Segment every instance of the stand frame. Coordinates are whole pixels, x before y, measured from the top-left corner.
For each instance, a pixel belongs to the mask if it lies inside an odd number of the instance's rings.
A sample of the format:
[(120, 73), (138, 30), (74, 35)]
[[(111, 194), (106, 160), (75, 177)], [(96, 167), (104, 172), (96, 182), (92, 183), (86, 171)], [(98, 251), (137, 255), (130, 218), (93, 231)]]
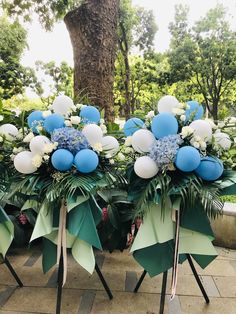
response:
[[(63, 262), (63, 254), (61, 254), (59, 263), (58, 272), (58, 280), (57, 293), (56, 310), (56, 314), (60, 314), (61, 310), (61, 306), (63, 283), (63, 273), (64, 269)], [(95, 263), (95, 269), (102, 284), (110, 300), (113, 299), (113, 296), (111, 291), (97, 263)]]
[[(196, 281), (201, 291), (206, 303), (209, 304), (210, 301), (208, 296), (205, 290), (197, 272), (190, 255), (188, 253), (187, 255), (187, 259), (192, 271)], [(166, 287), (167, 281), (168, 271), (164, 271), (163, 274), (162, 284), (161, 295), (160, 303), (159, 314), (163, 314), (164, 313), (165, 301), (166, 291)], [(148, 271), (144, 270), (140, 278), (137, 283), (133, 292), (136, 293), (137, 293)]]
[(4, 258), (3, 255), (1, 255), (3, 260), (3, 263), (6, 265), (10, 272), (13, 277), (17, 283), (19, 287), (23, 287), (23, 283), (22, 282), (15, 271), (13, 267), (6, 256)]

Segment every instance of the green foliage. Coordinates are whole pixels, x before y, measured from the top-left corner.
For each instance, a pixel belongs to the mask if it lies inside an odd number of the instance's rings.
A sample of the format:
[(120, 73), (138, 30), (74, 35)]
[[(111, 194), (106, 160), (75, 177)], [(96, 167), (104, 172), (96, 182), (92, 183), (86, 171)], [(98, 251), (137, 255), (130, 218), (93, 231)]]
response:
[(41, 86), (38, 82), (33, 69), (27, 67), (23, 67), (20, 63), (20, 59), (23, 52), (27, 45), (26, 38), (26, 31), (18, 22), (10, 23), (7, 18), (4, 16), (0, 18), (0, 97), (3, 99), (8, 99), (17, 94), (23, 93), (26, 87), (30, 87), (39, 93), (41, 92)]
[(172, 35), (171, 48), (169, 52), (170, 74), (172, 82), (185, 81), (190, 82), (203, 97), (205, 104), (215, 120), (218, 120), (218, 107), (225, 97), (230, 97), (232, 85), (236, 78), (236, 41), (235, 34), (230, 28), (226, 15), (226, 11), (222, 5), (218, 5), (213, 9), (209, 10), (206, 16), (197, 21), (192, 28), (189, 28), (187, 18), (188, 8), (184, 6), (178, 6), (176, 9), (175, 22), (170, 24), (170, 30)]

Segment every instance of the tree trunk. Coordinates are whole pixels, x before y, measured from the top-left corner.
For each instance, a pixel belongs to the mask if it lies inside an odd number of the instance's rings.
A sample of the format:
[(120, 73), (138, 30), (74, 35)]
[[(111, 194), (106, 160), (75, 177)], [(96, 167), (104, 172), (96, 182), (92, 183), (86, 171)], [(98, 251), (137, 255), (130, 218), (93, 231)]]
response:
[(214, 120), (214, 121), (217, 125), (218, 121), (218, 106), (219, 100), (213, 100), (212, 109), (212, 116)]
[(98, 105), (101, 109), (105, 108), (105, 116), (108, 121), (114, 121), (114, 111), (113, 107), (114, 103), (113, 94), (114, 72), (114, 67), (116, 55), (117, 39), (117, 28), (119, 0), (85, 0), (79, 7), (71, 11), (65, 16), (64, 20), (70, 35), (73, 49), (74, 59), (74, 87), (75, 99), (81, 96), (87, 96), (94, 105)]

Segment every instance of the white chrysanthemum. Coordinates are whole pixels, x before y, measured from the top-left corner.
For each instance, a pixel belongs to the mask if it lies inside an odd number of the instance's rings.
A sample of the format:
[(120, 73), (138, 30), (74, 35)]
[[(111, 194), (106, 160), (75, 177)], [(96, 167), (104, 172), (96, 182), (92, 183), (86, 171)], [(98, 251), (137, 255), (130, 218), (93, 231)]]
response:
[(176, 115), (180, 115), (180, 116), (184, 114), (185, 114), (185, 110), (180, 108), (174, 108), (172, 109), (172, 113), (174, 113)]
[(39, 168), (41, 165), (43, 161), (43, 159), (41, 155), (37, 154), (33, 156), (32, 161), (33, 166), (36, 166), (34, 167)]
[(181, 131), (181, 136), (183, 139), (193, 134), (194, 132), (194, 130), (190, 127), (188, 126), (184, 126)]
[(102, 152), (103, 150), (102, 143), (94, 143), (96, 144), (92, 145), (93, 150), (95, 150), (97, 152)]
[(132, 136), (128, 136), (125, 140), (125, 146), (128, 146), (126, 147), (132, 146)]
[(82, 119), (78, 116), (71, 116), (70, 119), (71, 123), (75, 125), (76, 125), (80, 124), (81, 120)]
[(34, 136), (33, 132), (29, 132), (31, 133), (27, 134), (23, 140), (23, 142), (28, 143), (34, 138)]

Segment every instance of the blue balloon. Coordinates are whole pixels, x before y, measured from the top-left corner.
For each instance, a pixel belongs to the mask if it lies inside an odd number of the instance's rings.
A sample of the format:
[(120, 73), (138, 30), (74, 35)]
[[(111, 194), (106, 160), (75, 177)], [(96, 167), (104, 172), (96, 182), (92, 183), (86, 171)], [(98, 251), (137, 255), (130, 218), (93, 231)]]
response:
[(38, 130), (36, 128), (38, 125), (42, 124), (42, 123), (44, 120), (42, 111), (32, 111), (34, 112), (30, 113), (27, 119), (27, 121), (29, 128), (31, 128), (33, 132), (38, 134)]
[(69, 151), (65, 149), (58, 149), (52, 154), (51, 159), (52, 164), (54, 168), (60, 171), (66, 171), (71, 169), (74, 159), (74, 158), (73, 154)]
[(193, 171), (199, 166), (201, 159), (199, 151), (195, 148), (191, 146), (184, 146), (179, 149), (176, 156), (175, 164), (177, 168), (184, 172), (189, 172)]
[(54, 131), (56, 129), (64, 127), (64, 120), (63, 116), (55, 113), (51, 115), (47, 116), (44, 122), (44, 127), (47, 132), (50, 133)]
[(74, 159), (74, 163), (78, 171), (79, 171), (82, 173), (90, 173), (94, 171), (97, 168), (99, 161), (98, 155), (93, 151), (89, 149), (83, 149), (77, 153)]
[(100, 120), (100, 113), (98, 109), (96, 107), (92, 106), (87, 106), (83, 108), (82, 108), (80, 112), (80, 117), (81, 117), (83, 122), (86, 123), (94, 123), (98, 124)]
[(207, 181), (214, 181), (218, 179), (222, 174), (224, 169), (223, 164), (219, 159), (211, 157), (203, 157), (201, 161), (199, 166), (195, 171), (198, 176)]
[(144, 123), (141, 119), (137, 118), (131, 118), (127, 120), (124, 125), (123, 130), (126, 136), (131, 136), (137, 131), (143, 127)]
[(160, 113), (154, 117), (152, 122), (151, 129), (156, 138), (159, 139), (169, 135), (172, 135), (177, 134), (178, 130), (178, 124), (177, 120), (172, 114), (168, 113)]
[(204, 114), (204, 110), (202, 106), (196, 101), (188, 101), (187, 103), (190, 107), (191, 108), (187, 109), (185, 113), (186, 117), (186, 121), (188, 121), (190, 118), (190, 116), (193, 120), (197, 120), (202, 118)]

